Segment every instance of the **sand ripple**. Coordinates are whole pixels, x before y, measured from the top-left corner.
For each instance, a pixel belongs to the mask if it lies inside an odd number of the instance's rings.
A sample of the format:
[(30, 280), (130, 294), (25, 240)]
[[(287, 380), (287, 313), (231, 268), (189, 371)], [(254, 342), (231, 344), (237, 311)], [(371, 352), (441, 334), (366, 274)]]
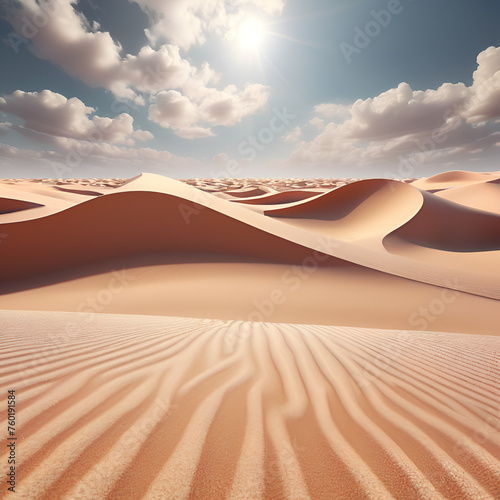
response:
[[(500, 342), (497, 337), (262, 323), (251, 323), (145, 316), (93, 315), (70, 313), (3, 311), (0, 316), (3, 333), (0, 345), (3, 410), (7, 387), (18, 390), (18, 498), (40, 499), (147, 498), (155, 499), (326, 498), (483, 499), (500, 497)], [(4, 467), (6, 453), (2, 450), (0, 464)]]

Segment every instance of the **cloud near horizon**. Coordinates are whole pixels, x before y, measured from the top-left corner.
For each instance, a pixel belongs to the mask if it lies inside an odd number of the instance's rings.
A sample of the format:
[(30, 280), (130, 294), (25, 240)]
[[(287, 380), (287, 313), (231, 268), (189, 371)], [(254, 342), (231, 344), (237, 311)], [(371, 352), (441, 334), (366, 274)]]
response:
[(145, 141), (154, 138), (150, 131), (134, 130), (133, 117), (127, 113), (123, 113), (113, 118), (103, 117), (94, 114), (95, 109), (87, 106), (80, 100), (75, 97), (68, 99), (60, 94), (47, 90), (40, 92), (26, 92), (18, 90), (13, 93), (0, 98), (0, 111), (16, 116), (24, 120), (24, 126), (9, 126), (21, 132), (29, 133), (45, 142), (53, 143), (55, 139), (68, 139), (110, 143), (131, 146), (135, 146), (135, 140)]
[(333, 103), (324, 103), (316, 106), (315, 110), (321, 119), (347, 117), (342, 123), (332, 120), (325, 125), (324, 130), (308, 142), (302, 142), (289, 158), (289, 162), (301, 164), (326, 164), (334, 162), (359, 166), (367, 162), (402, 161), (407, 157), (419, 155), (419, 163), (446, 158), (453, 159), (456, 155), (481, 150), (500, 144), (500, 47), (490, 47), (477, 56), (478, 69), (474, 72), (472, 85), (444, 83), (436, 90), (415, 91), (405, 82), (373, 98), (357, 101), (349, 107)]

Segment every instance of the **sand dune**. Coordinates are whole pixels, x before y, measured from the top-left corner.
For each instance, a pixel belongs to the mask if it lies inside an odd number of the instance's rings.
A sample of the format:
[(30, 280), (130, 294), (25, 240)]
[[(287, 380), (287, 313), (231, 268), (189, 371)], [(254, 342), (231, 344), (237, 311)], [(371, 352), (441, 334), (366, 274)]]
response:
[(327, 220), (338, 220), (347, 216), (369, 198), (380, 192), (387, 194), (381, 204), (382, 208), (388, 204), (388, 196), (396, 196), (404, 191), (405, 194), (416, 192), (412, 188), (403, 183), (381, 179), (371, 179), (357, 182), (356, 182), (326, 193), (317, 195), (314, 199), (308, 199), (300, 203), (296, 203), (292, 206), (280, 209), (266, 211), (266, 215), (277, 217), (298, 218), (305, 218)]
[(26, 210), (43, 206), (39, 204), (23, 200), (20, 200), (12, 198), (8, 198), (0, 197), (0, 214), (6, 214)]
[(500, 250), (500, 215), (474, 209), (443, 199), (431, 194), (424, 193), (424, 204), (417, 214), (403, 226), (396, 230), (393, 234), (416, 244), (441, 250), (464, 252), (478, 252), (492, 250)]
[(437, 196), (447, 200), (462, 204), (466, 206), (480, 210), (489, 211), (495, 213), (500, 214), (500, 185), (499, 180), (475, 183), (461, 187), (444, 190), (437, 193)]
[[(300, 246), (203, 206), (190, 204), (181, 199), (159, 193), (122, 191), (90, 200), (44, 218), (3, 225), (8, 235), (1, 248), (0, 280), (5, 281), (72, 267), (78, 265), (151, 252), (193, 252), (232, 253), (240, 256), (289, 263), (299, 263), (311, 254), (310, 249)], [(36, 241), (37, 257), (32, 259), (32, 248)]]
[(420, 210), (423, 200), (420, 192), (408, 185), (400, 182), (380, 179), (374, 180), (359, 181), (289, 206), (265, 210), (265, 215), (278, 218), (297, 227), (344, 239), (353, 239), (362, 240), (372, 236), (384, 236), (408, 221)]
[(479, 172), (457, 171), (452, 171), (443, 173), (427, 178), (418, 179), (412, 183), (412, 185), (424, 190), (439, 190), (452, 188), (462, 186), (470, 185), (474, 183), (483, 182), (499, 179), (500, 177), (500, 172)]
[[(154, 175), (142, 175), (114, 189), (112, 193), (77, 203), (66, 209), (57, 208), (49, 217), (27, 218), (35, 210), (20, 212), (26, 219), (0, 225), (3, 232), (10, 235), (1, 245), (0, 277), (5, 281), (71, 268), (75, 266), (155, 252), (207, 252), (213, 254), (232, 254), (244, 259), (255, 259), (284, 264), (299, 264), (314, 258), (316, 266), (332, 265), (343, 261), (413, 280), (500, 299), (500, 292), (494, 275), (489, 276), (474, 266), (454, 266), (447, 270), (445, 263), (434, 264), (418, 258), (413, 260), (388, 252), (382, 243), (385, 236), (412, 220), (421, 210), (424, 198), (421, 191), (404, 183), (385, 180), (370, 180), (353, 183), (305, 201), (290, 204), (285, 208), (265, 211), (265, 216), (177, 181)], [(496, 239), (480, 234), (476, 250), (483, 250), (485, 244), (495, 245)], [(485, 227), (490, 227), (492, 215), (484, 213)], [(37, 257), (32, 259), (31, 248), (36, 241)], [(450, 276), (456, 278), (450, 286)]]
[(88, 196), (100, 196), (106, 192), (102, 190), (100, 191), (96, 191), (95, 189), (71, 188), (67, 188), (59, 186), (55, 186), (54, 188), (59, 191), (67, 193), (71, 193), (76, 194)]
[(286, 191), (276, 193), (266, 194), (258, 196), (234, 200), (230, 200), (232, 201), (245, 204), (258, 205), (272, 205), (285, 204), (299, 201), (319, 195), (319, 193), (314, 191), (294, 190)]
[[(498, 338), (461, 335), (299, 325), (249, 323), (132, 316), (100, 315), (3, 311), (1, 317), (3, 328), (1, 381), (4, 388), (15, 386), (23, 396), (18, 405), (19, 459), (17, 497), (29, 499), (56, 498), (302, 498), (413, 498), (494, 499), (500, 495), (500, 447)], [(5, 453), (2, 449), (1, 467), (5, 469)]]
[(254, 197), (276, 192), (273, 190), (268, 188), (256, 187), (249, 187), (247, 188), (243, 188), (236, 190), (225, 191), (225, 194), (235, 197), (239, 198)]

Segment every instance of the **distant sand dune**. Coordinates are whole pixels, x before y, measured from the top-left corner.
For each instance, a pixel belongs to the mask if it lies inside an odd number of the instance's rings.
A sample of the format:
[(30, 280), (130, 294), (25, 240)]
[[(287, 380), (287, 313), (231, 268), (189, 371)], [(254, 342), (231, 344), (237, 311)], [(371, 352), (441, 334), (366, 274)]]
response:
[(231, 201), (244, 204), (259, 205), (259, 204), (266, 205), (273, 205), (297, 202), (306, 199), (316, 196), (320, 193), (314, 191), (294, 190), (289, 191), (285, 191), (277, 193), (266, 194), (258, 196), (240, 199)]
[(498, 181), (492, 181), (482, 182), (446, 190), (440, 191), (436, 196), (480, 210), (489, 211), (500, 214), (500, 185)]
[[(0, 346), (3, 410), (6, 388), (16, 388), (18, 396), (18, 499), (79, 498), (217, 499), (222, 498), (347, 498), (492, 499), (500, 497), (499, 340), (495, 337), (281, 324), (228, 322), (176, 318), (3, 311), (0, 315), (3, 333)], [(5, 450), (1, 450), (0, 465), (5, 476)]]
[(268, 194), (270, 192), (276, 192), (273, 190), (265, 189), (258, 187), (254, 188), (245, 188), (237, 190), (229, 191), (225, 191), (225, 193), (234, 197), (241, 198), (252, 197), (264, 195)]
[(23, 200), (16, 200), (18, 199), (0, 197), (0, 214), (6, 214), (26, 210), (43, 206), (39, 204)]
[(449, 172), (441, 173), (431, 177), (419, 179), (413, 182), (412, 185), (421, 189), (429, 190), (445, 189), (469, 185), (480, 182), (484, 182), (500, 178), (500, 172), (479, 172), (457, 171), (451, 171)]
[(423, 202), (421, 191), (401, 182), (381, 179), (371, 179), (350, 184), (334, 190), (286, 207), (263, 211), (268, 216), (275, 217), (289, 224), (333, 237), (350, 240), (354, 239), (361, 240), (378, 235), (380, 240), (386, 235), (404, 224), (419, 212)]
[(97, 191), (94, 189), (89, 189), (77, 188), (79, 189), (71, 188), (67, 188), (59, 186), (55, 186), (54, 189), (64, 192), (89, 196), (100, 196), (105, 193), (102, 192), (104, 191)]
[(338, 220), (346, 217), (371, 198), (379, 194), (375, 207), (382, 209), (388, 206), (392, 209), (396, 200), (407, 199), (406, 203), (414, 203), (418, 205), (420, 198), (417, 190), (401, 182), (382, 179), (370, 179), (353, 183), (306, 200), (296, 203), (292, 206), (280, 209), (266, 211), (266, 215), (277, 217), (318, 219), (325, 220)]

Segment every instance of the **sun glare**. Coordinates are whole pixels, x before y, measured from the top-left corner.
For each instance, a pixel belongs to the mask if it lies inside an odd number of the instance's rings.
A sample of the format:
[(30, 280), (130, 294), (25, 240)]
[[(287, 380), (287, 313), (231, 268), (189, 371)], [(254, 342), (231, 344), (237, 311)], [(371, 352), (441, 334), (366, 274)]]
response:
[(255, 19), (249, 19), (242, 24), (239, 30), (239, 40), (241, 45), (247, 48), (255, 48), (259, 46), (262, 40), (264, 33), (264, 31), (262, 23)]

